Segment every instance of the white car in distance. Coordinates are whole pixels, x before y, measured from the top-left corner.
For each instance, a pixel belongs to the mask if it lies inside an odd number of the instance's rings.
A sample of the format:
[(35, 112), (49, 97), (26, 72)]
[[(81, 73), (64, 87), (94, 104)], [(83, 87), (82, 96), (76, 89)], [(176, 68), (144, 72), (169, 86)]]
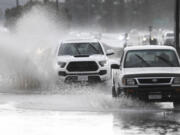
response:
[(173, 46), (175, 45), (174, 42), (175, 44), (175, 40), (174, 36), (175, 36), (174, 32), (166, 32), (163, 36), (164, 43), (162, 44), (166, 45)]
[(58, 76), (58, 77), (61, 81), (68, 82), (100, 82), (108, 80), (111, 77), (110, 70), (111, 65), (110, 64), (107, 56), (114, 54), (113, 50), (109, 50), (105, 51), (105, 49), (101, 42), (97, 40), (93, 39), (79, 39), (77, 40), (68, 40), (61, 42), (59, 46), (58, 47), (56, 54), (56, 68)]

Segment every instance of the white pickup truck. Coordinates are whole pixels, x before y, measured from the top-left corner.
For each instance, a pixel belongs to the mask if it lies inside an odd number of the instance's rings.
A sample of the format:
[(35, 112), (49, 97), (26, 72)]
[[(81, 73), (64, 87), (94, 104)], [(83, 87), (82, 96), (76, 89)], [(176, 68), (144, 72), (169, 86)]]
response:
[(113, 54), (113, 50), (109, 50), (105, 51), (104, 47), (101, 43), (101, 42), (95, 39), (77, 39), (75, 40), (67, 40), (60, 43), (57, 50), (56, 55), (56, 70), (60, 80), (67, 82), (99, 82), (108, 80), (111, 76), (110, 71), (110, 65), (109, 60), (107, 56)]
[(112, 67), (114, 69), (112, 75), (113, 75), (112, 80), (112, 96), (117, 97), (123, 94), (124, 95), (133, 97), (144, 101), (151, 102), (173, 102), (175, 106), (180, 104), (180, 64), (179, 57), (176, 51), (173, 47), (167, 46), (161, 46), (157, 45), (157, 46), (146, 45), (144, 46), (138, 46), (126, 47), (123, 54), (121, 58), (120, 64), (113, 64)]

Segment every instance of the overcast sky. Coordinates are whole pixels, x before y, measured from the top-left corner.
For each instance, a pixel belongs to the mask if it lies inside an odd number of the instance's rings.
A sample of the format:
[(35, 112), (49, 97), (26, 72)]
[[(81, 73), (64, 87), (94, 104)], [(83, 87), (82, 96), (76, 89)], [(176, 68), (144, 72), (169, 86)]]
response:
[[(0, 0), (0, 8), (3, 12), (6, 8), (10, 8), (16, 6), (16, 0)], [(30, 0), (19, 0), (19, 3), (22, 4), (26, 3), (26, 2)], [(59, 2), (60, 2), (65, 0), (59, 0)], [(38, 1), (42, 1), (44, 0), (40, 0)]]
[[(16, 5), (16, 0), (0, 0), (0, 9), (4, 11), (6, 8), (10, 8)], [(29, 0), (19, 0), (20, 4), (23, 4), (27, 1)]]
[[(0, 21), (3, 17), (3, 15), (4, 11), (8, 8), (11, 8), (15, 6), (16, 6), (16, 0), (0, 0)], [(22, 5), (26, 3), (26, 2), (30, 0), (19, 0), (19, 3)], [(59, 0), (59, 2), (65, 1), (63, 0)], [(44, 0), (40, 0), (38, 1), (42, 1)]]

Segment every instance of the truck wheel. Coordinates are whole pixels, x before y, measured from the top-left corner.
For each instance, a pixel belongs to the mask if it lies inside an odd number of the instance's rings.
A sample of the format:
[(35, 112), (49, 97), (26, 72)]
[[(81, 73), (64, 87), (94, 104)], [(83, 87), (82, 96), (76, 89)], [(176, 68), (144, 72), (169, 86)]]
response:
[(117, 97), (117, 95), (116, 91), (115, 86), (112, 86), (112, 97), (115, 98)]
[(175, 101), (174, 100), (173, 105), (175, 109), (177, 108), (180, 109), (180, 101)]
[(122, 89), (118, 87), (117, 90), (117, 96), (120, 96), (122, 93)]

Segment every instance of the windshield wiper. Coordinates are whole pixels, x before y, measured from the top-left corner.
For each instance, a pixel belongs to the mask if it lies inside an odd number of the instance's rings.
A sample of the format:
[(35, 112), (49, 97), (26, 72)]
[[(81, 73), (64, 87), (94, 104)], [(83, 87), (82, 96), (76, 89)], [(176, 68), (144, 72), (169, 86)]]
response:
[(134, 55), (142, 61), (142, 62), (146, 64), (146, 66), (150, 66), (148, 67), (152, 66), (140, 56), (136, 54)]
[(167, 64), (172, 67), (174, 66), (174, 64), (164, 58), (160, 56), (155, 56)]
[(78, 48), (75, 47), (76, 50), (79, 55), (81, 54)]

